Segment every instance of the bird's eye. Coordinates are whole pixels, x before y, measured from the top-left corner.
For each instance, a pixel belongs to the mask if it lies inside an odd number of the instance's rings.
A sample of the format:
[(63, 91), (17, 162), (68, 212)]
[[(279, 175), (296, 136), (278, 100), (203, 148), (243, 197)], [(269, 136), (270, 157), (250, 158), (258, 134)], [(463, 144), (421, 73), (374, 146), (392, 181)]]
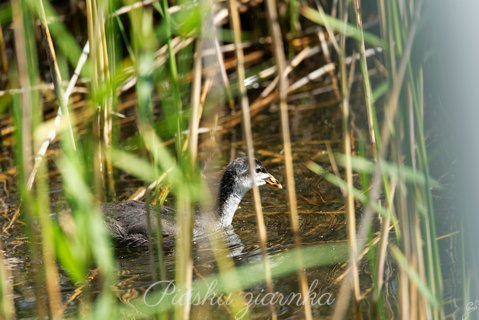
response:
[(258, 173), (262, 172), (261, 168), (256, 168), (256, 173)]

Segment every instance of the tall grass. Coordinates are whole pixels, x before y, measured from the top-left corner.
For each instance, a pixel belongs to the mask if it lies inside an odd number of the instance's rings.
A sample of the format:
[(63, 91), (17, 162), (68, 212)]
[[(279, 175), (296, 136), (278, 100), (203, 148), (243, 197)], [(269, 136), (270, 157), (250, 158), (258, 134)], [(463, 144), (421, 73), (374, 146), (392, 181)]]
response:
[[(430, 175), (424, 118), (425, 100), (422, 56), (414, 56), (416, 34), (423, 14), (421, 1), (378, 1), (374, 14), (379, 20), (379, 34), (364, 29), (361, 1), (335, 1), (331, 16), (319, 5), (291, 0), (288, 12), (278, 9), (282, 2), (269, 0), (265, 3), (268, 31), (263, 30), (271, 46), (260, 76), (276, 73), (277, 79), (253, 103), (246, 84), (259, 73), (248, 69), (248, 57), (244, 52), (252, 33), (243, 28), (236, 1), (230, 0), (228, 10), (211, 1), (184, 1), (174, 4), (167, 1), (71, 1), (71, 5), (84, 4), (85, 31), (69, 30), (70, 26), (47, 1), (14, 0), (0, 8), (1, 23), (12, 23), (15, 53), (9, 57), (8, 87), (20, 89), (1, 96), (0, 106), (10, 106), (4, 113), (13, 117), (16, 174), (21, 203), (21, 217), (13, 216), (5, 231), (24, 221), (34, 276), (37, 317), (63, 318), (66, 305), (62, 303), (59, 275), (64, 272), (83, 293), (76, 317), (99, 319), (156, 315), (166, 319), (173, 309), (175, 319), (192, 318), (192, 292), (206, 293), (211, 283), (219, 283), (216, 294), (232, 295), (231, 315), (253, 316), (245, 298), (245, 292), (256, 285), (265, 285), (268, 292), (274, 293), (274, 283), (286, 275), (298, 273), (297, 283), (303, 295), (301, 311), (307, 320), (315, 316), (308, 294), (308, 268), (348, 261), (336, 301), (333, 317), (339, 319), (362, 315), (365, 304), (374, 318), (388, 318), (383, 302), (390, 299), (385, 290), (386, 264), (393, 262), (398, 269), (397, 316), (409, 319), (442, 318), (442, 278), (438, 252), (432, 189), (438, 184)], [(284, 164), (294, 249), (268, 255), (268, 241), (258, 188), (253, 190), (262, 258), (255, 264), (235, 266), (224, 240), (208, 234), (219, 272), (198, 279), (193, 276), (193, 224), (196, 207), (212, 208), (212, 201), (198, 166), (199, 148), (216, 142), (221, 133), (241, 122), (250, 164), (255, 157), (252, 118), (273, 102), (278, 102)], [(172, 299), (149, 309), (139, 298), (126, 306), (115, 297), (118, 266), (99, 205), (118, 198), (118, 175), (124, 171), (147, 185), (138, 193), (148, 202), (162, 204), (168, 191), (175, 197), (178, 229), (175, 244), (175, 279), (178, 292), (184, 293), (186, 304), (175, 304)], [(348, 243), (303, 245), (300, 232), (295, 175), (295, 161), (289, 120), (288, 95), (323, 75), (329, 75), (333, 91), (340, 102), (342, 147), (339, 155), (327, 149), (333, 173), (311, 160), (308, 168), (342, 190), (346, 210)], [(70, 212), (53, 214), (55, 206), (51, 203), (48, 160), (53, 160), (61, 176), (61, 184)], [(152, 232), (149, 247), (152, 279), (167, 279), (161, 232)], [(0, 259), (0, 316), (13, 319), (12, 286), (4, 261)], [(291, 74), (302, 61), (321, 52), (327, 65), (297, 80)], [(295, 57), (294, 37), (301, 37), (301, 28), (312, 23), (319, 37)], [(46, 93), (34, 88), (51, 78), (55, 106), (58, 115), (52, 120), (46, 119), (48, 108)], [(386, 73), (385, 77), (376, 77), (366, 51), (372, 47), (383, 54), (375, 62)], [(232, 35), (234, 47), (233, 69), (224, 62), (229, 51), (219, 45)], [(363, 140), (353, 116), (360, 112), (367, 114)], [(372, 290), (364, 290), (364, 274), (372, 274)], [(94, 276), (100, 289), (94, 294), (86, 288)], [(356, 62), (360, 65), (361, 85), (355, 86)], [(210, 137), (202, 138), (199, 134), (201, 125), (208, 126)], [(75, 88), (79, 92), (74, 97), (85, 103), (80, 109), (71, 98)], [(273, 304), (267, 317), (281, 317)], [(0, 37), (0, 53), (4, 58), (5, 37)], [(57, 155), (48, 155), (55, 142), (59, 142)], [(134, 125), (126, 140), (124, 123)], [(47, 57), (48, 67), (41, 67), (38, 57)], [(353, 99), (358, 91), (361, 95), (361, 104)], [(241, 115), (236, 112), (235, 99), (241, 106)], [(159, 210), (147, 214), (162, 218)], [(135, 105), (132, 112), (124, 106), (129, 103)], [(150, 224), (150, 229), (161, 229), (161, 225)], [(289, 47), (291, 62), (285, 57)], [(359, 58), (351, 57), (358, 50)], [(358, 201), (363, 209), (356, 210)]]

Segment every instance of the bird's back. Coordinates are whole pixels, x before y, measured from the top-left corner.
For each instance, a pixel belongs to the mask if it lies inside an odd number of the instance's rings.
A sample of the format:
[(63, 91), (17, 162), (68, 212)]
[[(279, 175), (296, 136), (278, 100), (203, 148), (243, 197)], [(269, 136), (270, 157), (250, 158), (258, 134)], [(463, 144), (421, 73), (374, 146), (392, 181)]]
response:
[[(144, 245), (148, 240), (148, 215), (151, 219), (151, 230), (157, 230), (157, 207), (138, 201), (119, 201), (121, 202), (105, 203), (102, 206), (102, 211), (104, 212), (106, 224), (114, 241), (118, 244), (131, 246), (138, 245)], [(165, 206), (160, 207), (162, 232), (164, 236), (171, 236), (175, 234), (176, 230), (175, 225), (174, 210)]]

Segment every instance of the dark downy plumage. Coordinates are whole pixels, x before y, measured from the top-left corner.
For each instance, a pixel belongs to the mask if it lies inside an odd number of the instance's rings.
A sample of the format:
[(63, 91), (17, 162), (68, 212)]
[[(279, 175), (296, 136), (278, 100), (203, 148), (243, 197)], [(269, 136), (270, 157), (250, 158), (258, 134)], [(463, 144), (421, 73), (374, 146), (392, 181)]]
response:
[[(215, 217), (215, 229), (225, 228), (231, 225), (233, 218), (238, 206), (246, 192), (252, 188), (254, 183), (258, 186), (267, 185), (280, 189), (282, 188), (281, 184), (270, 174), (266, 170), (260, 161), (255, 159), (255, 176), (251, 178), (247, 157), (242, 157), (234, 160), (229, 163), (225, 170), (219, 186)], [(135, 246), (147, 244), (148, 239), (148, 218), (147, 209), (149, 209), (153, 228), (156, 224), (156, 208), (143, 202), (137, 201), (123, 201), (112, 203), (105, 203), (102, 207), (105, 217), (105, 221), (114, 241), (119, 245)], [(160, 209), (162, 231), (163, 235), (170, 237), (176, 234), (175, 213), (173, 209), (163, 205)], [(204, 224), (208, 222), (199, 220), (197, 214), (193, 232), (196, 236), (204, 231)]]

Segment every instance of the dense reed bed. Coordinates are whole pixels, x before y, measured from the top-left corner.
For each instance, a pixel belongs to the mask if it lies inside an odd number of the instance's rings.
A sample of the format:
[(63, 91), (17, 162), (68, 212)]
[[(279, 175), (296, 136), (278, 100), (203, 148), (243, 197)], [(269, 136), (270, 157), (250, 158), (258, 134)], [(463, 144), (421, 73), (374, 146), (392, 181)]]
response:
[[(430, 174), (432, 145), (428, 145), (425, 116), (428, 112), (425, 73), (427, 58), (416, 40), (426, 13), (423, 1), (378, 1), (374, 4), (351, 1), (187, 1), (53, 1), (13, 0), (0, 6), (0, 58), (2, 68), (0, 102), (2, 208), (0, 251), (0, 318), (31, 317), (60, 319), (64, 317), (108, 319), (153, 317), (162, 318), (286, 318), (292, 316), (270, 298), (264, 300), (262, 312), (250, 309), (250, 293), (277, 295), (282, 282), (288, 276), (300, 298), (293, 316), (301, 318), (367, 318), (440, 319), (452, 312), (445, 299), (438, 239), (455, 237), (461, 230), (448, 229), (438, 236), (434, 194), (441, 194), (441, 183)], [(257, 260), (244, 263), (236, 259), (226, 238), (211, 231), (204, 240), (212, 249), (214, 269), (201, 273), (205, 261), (197, 255), (192, 231), (195, 208), (208, 212), (214, 201), (201, 170), (233, 159), (237, 151), (248, 156), (252, 175), (255, 156), (281, 168), (286, 191), (276, 196), (288, 205), (272, 219), (288, 216), (291, 244), (274, 251), (258, 187), (253, 187)], [(146, 254), (151, 282), (173, 280), (180, 300), (168, 294), (168, 286), (158, 286), (148, 295), (148, 304), (140, 291), (118, 292), (122, 255), (115, 250), (103, 221), (100, 203), (129, 198), (160, 204), (175, 199), (177, 234), (172, 250), (152, 231)], [(345, 218), (344, 231), (325, 241), (320, 233), (301, 229), (304, 216), (327, 211), (316, 204), (311, 211), (302, 210), (301, 180), (296, 177), (301, 166), (309, 175), (339, 191), (335, 201), (342, 204), (333, 213)], [(309, 119), (319, 126), (338, 123), (331, 139), (320, 137), (298, 143), (292, 121), (305, 110), (326, 108), (329, 120)], [(10, 258), (18, 245), (26, 248), (26, 277), (30, 277), (34, 313), (22, 312), (22, 283), (13, 277)], [(324, 311), (310, 291), (318, 270), (335, 270), (330, 306)], [(267, 114), (275, 114), (273, 147), (263, 146), (259, 127)], [(195, 294), (206, 295), (212, 286), (227, 306), (197, 307)], [(234, 149), (225, 145), (230, 137), (243, 141)], [(464, 279), (470, 274), (463, 258), (461, 264)], [(161, 224), (148, 226), (151, 230), (161, 228)], [(463, 297), (464, 307), (471, 298)]]

